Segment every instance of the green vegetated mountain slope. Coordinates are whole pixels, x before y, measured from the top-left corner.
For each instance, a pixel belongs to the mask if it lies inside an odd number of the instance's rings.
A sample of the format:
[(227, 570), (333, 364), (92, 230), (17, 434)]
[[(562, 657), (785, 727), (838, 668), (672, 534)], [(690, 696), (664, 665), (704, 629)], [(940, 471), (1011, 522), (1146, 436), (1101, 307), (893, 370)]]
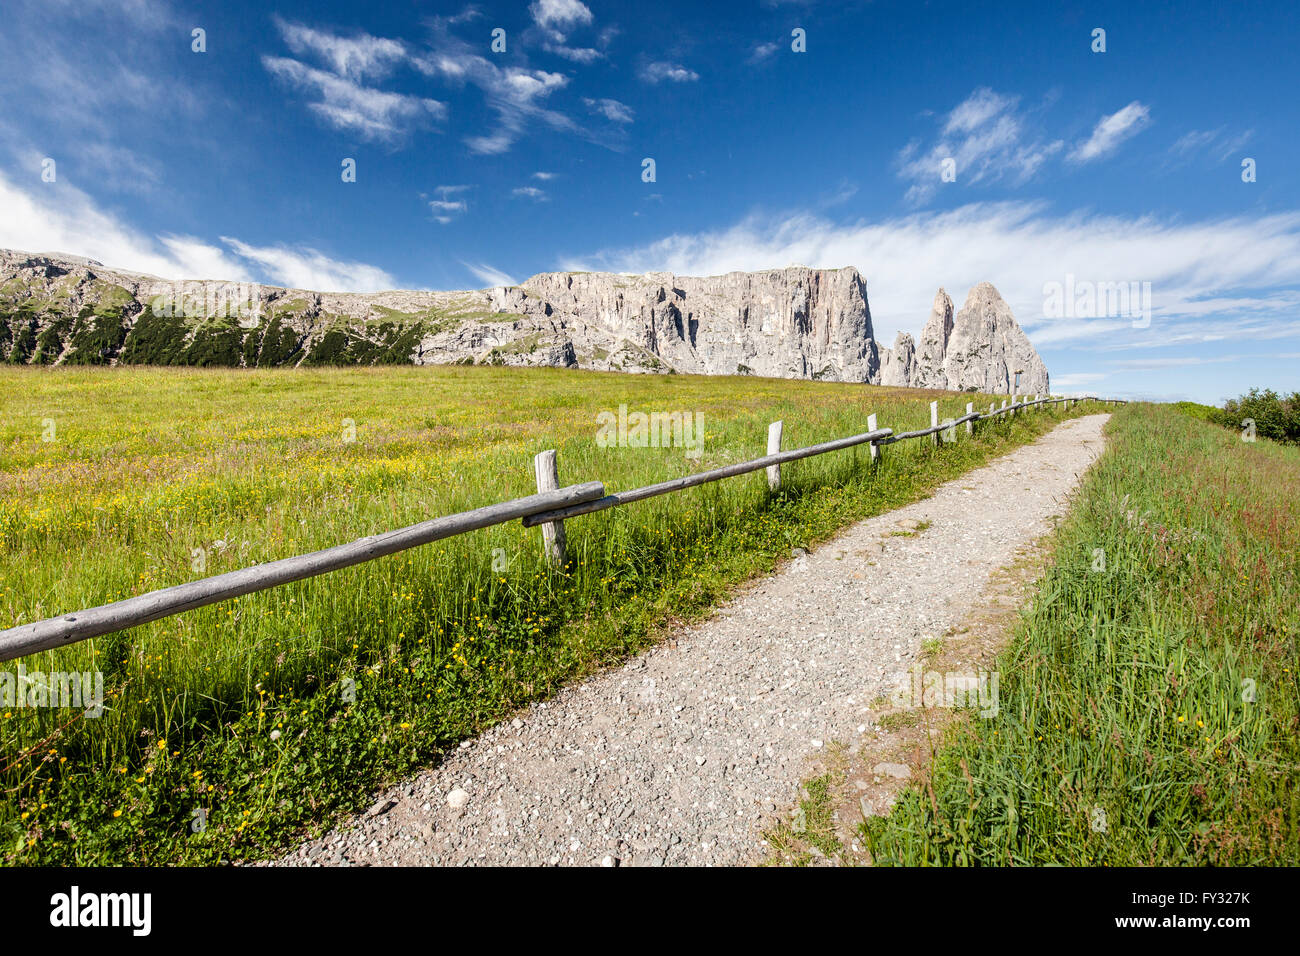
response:
[(152, 277), (103, 269), (94, 262), (0, 252), (0, 359), (10, 364), (51, 365), (145, 365), (247, 367), (410, 364), (422, 338), (483, 315), (443, 293), (392, 293), (390, 297), (430, 300), (407, 303), (409, 311), (380, 304), (382, 297), (331, 296), (238, 283), (170, 283)]

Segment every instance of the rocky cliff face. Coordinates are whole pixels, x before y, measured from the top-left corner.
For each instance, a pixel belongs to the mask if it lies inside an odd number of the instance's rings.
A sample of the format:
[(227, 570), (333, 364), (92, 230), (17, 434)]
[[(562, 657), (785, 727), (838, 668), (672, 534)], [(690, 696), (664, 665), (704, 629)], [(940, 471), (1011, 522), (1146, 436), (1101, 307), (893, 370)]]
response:
[(918, 377), (923, 385), (953, 390), (996, 393), (1045, 394), (1050, 392), (1048, 370), (1013, 316), (1010, 308), (991, 283), (982, 282), (970, 290), (963, 308), (953, 316), (951, 301), (941, 288), (935, 300), (935, 307), (923, 333), (918, 358)]
[(634, 276), (599, 273), (544, 273), (527, 280), (521, 288), (549, 304), (585, 365), (607, 360), (619, 351), (652, 356), (676, 372), (704, 374), (752, 374), (775, 377), (868, 381), (877, 378), (879, 365), (864, 281), (855, 269), (823, 270), (793, 267), (781, 270), (698, 278), (656, 273)]
[(458, 292), (393, 291), (369, 294), (332, 293), (218, 282), (174, 282), (109, 268), (89, 260), (0, 250), (0, 358), (15, 364), (130, 364), (253, 366), (369, 364), (481, 364), (566, 366), (618, 371), (738, 374), (952, 388), (1007, 381), (1013, 368), (1041, 370), (1042, 391), (1046, 391), (1046, 371), (995, 290), (985, 284), (972, 291), (966, 307), (954, 317), (951, 302), (941, 289), (918, 349), (901, 333), (892, 350), (876, 345), (864, 280), (856, 269), (819, 270), (801, 267), (699, 278), (669, 274), (543, 273), (517, 286)]
[(938, 289), (918, 347), (907, 333), (899, 333), (892, 350), (882, 350), (881, 384), (991, 393), (1050, 394), (1050, 382), (1046, 367), (997, 290), (986, 281), (971, 289), (963, 308), (954, 314), (952, 301), (943, 288)]
[(917, 352), (912, 384), (917, 386), (944, 389), (948, 388), (947, 377), (944, 362), (949, 340), (954, 328), (954, 313), (952, 300), (941, 287), (936, 294), (929, 317), (923, 329)]
[(912, 336), (904, 332), (898, 332), (892, 349), (881, 349), (881, 385), (897, 387), (913, 387), (917, 380), (915, 346)]

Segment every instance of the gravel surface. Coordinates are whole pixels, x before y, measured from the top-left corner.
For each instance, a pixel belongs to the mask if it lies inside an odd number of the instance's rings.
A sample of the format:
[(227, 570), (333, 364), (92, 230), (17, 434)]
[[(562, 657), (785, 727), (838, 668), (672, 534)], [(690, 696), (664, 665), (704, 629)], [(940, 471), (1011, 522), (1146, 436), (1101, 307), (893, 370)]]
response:
[(1013, 561), (1016, 551), (1050, 530), (1080, 476), (1102, 450), (1104, 414), (1065, 422), (1039, 440), (942, 486), (933, 497), (854, 525), (810, 554), (801, 554), (718, 609), (712, 617), (619, 667), (571, 687), (468, 742), (438, 766), (378, 795), (371, 809), (289, 855), (277, 865), (432, 865), (487, 864), (651, 865), (741, 864), (762, 858), (761, 830), (796, 800), (806, 762), (830, 742), (853, 740), (872, 701), (894, 688), (920, 651), (921, 640), (959, 624), (995, 570)]

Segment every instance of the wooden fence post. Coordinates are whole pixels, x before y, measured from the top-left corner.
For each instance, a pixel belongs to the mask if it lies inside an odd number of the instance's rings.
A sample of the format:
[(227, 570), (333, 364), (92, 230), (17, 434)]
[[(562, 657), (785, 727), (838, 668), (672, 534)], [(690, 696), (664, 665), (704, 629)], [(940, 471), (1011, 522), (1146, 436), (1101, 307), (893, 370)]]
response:
[[(869, 444), (871, 461), (874, 462), (878, 461), (881, 450), (879, 445), (874, 441)], [(877, 415), (873, 413), (868, 416), (867, 421), (867, 428), (869, 432), (877, 430)]]
[[(970, 437), (974, 432), (974, 419), (967, 421), (965, 426), (966, 428), (966, 432)], [(972, 401), (966, 404), (966, 414), (969, 415), (973, 414), (974, 405)]]
[[(769, 424), (767, 443), (767, 454), (772, 455), (781, 452), (783, 421), (779, 420)], [(766, 467), (767, 477), (770, 491), (776, 491), (780, 486), (780, 464)]]
[[(541, 525), (545, 553), (549, 562), (553, 567), (562, 568), (566, 560), (566, 536), (563, 521), (546, 522)], [(536, 455), (534, 461), (536, 484), (539, 493), (558, 490), (560, 486), (556, 451), (552, 449), (544, 451)]]
[[(935, 428), (939, 424), (938, 417), (938, 400), (930, 402), (930, 422), (931, 428)], [(939, 442), (939, 432), (932, 432), (930, 436), (932, 445), (938, 446)]]

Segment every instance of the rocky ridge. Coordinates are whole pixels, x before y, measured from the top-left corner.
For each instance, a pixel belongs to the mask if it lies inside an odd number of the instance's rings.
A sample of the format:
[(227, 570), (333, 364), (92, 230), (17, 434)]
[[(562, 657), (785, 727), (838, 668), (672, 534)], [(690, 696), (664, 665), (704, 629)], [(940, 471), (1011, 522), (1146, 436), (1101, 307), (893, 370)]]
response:
[(569, 272), (541, 273), (516, 286), (446, 292), (396, 290), (372, 293), (333, 293), (214, 281), (173, 282), (71, 256), (0, 250), (0, 359), (16, 364), (132, 364), (242, 366), (385, 364), (483, 364), (569, 367), (632, 372), (754, 375), (999, 392), (1009, 391), (1021, 370), (1020, 391), (1047, 392), (1047, 370), (992, 284), (980, 283), (954, 317), (951, 301), (941, 289), (918, 347), (902, 333), (891, 351), (875, 341), (865, 281), (855, 268), (815, 269), (802, 266), (708, 277)]

